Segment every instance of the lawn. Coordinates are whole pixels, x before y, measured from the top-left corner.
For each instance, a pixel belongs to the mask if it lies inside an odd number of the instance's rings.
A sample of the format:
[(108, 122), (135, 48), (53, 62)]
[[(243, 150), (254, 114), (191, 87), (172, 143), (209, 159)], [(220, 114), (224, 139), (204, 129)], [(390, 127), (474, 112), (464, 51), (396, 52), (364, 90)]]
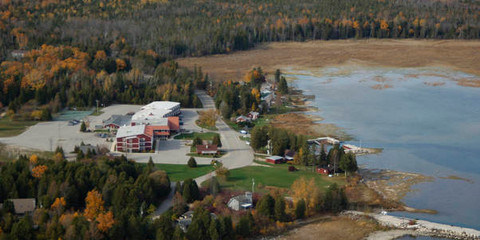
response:
[(207, 132), (203, 133), (194, 132), (194, 133), (181, 134), (177, 136), (174, 137), (174, 139), (187, 139), (191, 140), (197, 137), (197, 136), (201, 138), (203, 140), (213, 140), (213, 137), (216, 135), (218, 135), (218, 133), (211, 132)]
[(7, 118), (1, 118), (0, 121), (0, 137), (9, 137), (18, 135), (25, 131), (27, 128), (38, 123), (35, 121), (11, 121)]
[(156, 168), (161, 170), (166, 171), (169, 177), (172, 182), (181, 181), (182, 181), (189, 178), (196, 178), (204, 175), (209, 173), (210, 172), (214, 171), (214, 167), (210, 165), (198, 165), (197, 168), (190, 168), (186, 165), (176, 164), (155, 164)]
[(306, 177), (307, 179), (314, 178), (317, 185), (322, 189), (326, 189), (331, 184), (335, 182), (339, 185), (344, 185), (345, 181), (344, 177), (329, 178), (328, 176), (323, 176), (310, 171), (304, 171), (303, 168), (294, 172), (288, 172), (288, 164), (281, 164), (283, 165), (256, 166), (252, 166), (231, 170), (230, 175), (227, 181), (221, 181), (221, 187), (225, 188), (229, 188), (237, 190), (251, 190), (252, 184), (252, 178), (255, 179), (255, 190), (263, 192), (268, 190), (264, 187), (271, 186), (282, 188), (290, 188), (293, 182), (301, 177)]
[(198, 126), (205, 129), (212, 131), (218, 131), (218, 128), (215, 126), (210, 126), (203, 124), (201, 124), (199, 120), (196, 120), (195, 122), (197, 126)]

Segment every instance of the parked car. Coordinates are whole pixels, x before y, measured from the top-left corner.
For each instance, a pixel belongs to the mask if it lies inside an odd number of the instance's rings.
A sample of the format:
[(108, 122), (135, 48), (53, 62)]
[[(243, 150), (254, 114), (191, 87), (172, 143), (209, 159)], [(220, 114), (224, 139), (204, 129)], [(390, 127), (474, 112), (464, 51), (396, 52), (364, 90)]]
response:
[(247, 143), (245, 144), (250, 145), (250, 142), (248, 141), (245, 142)]
[(240, 130), (240, 133), (243, 134), (247, 134), (249, 133), (245, 130)]

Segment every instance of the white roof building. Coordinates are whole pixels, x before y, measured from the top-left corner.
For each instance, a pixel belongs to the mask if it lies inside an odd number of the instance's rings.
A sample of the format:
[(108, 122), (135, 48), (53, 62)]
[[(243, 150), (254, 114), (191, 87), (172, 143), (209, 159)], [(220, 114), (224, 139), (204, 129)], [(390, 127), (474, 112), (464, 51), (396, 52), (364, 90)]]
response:
[(118, 129), (116, 137), (119, 138), (127, 137), (131, 136), (135, 136), (146, 133), (145, 132), (145, 129), (146, 125), (140, 124), (142, 125), (128, 126), (123, 126)]
[(132, 122), (137, 123), (144, 123), (161, 122), (161, 119), (171, 116), (175, 116), (180, 114), (180, 103), (176, 102), (164, 101), (156, 101), (142, 107), (140, 111), (136, 112), (132, 117)]

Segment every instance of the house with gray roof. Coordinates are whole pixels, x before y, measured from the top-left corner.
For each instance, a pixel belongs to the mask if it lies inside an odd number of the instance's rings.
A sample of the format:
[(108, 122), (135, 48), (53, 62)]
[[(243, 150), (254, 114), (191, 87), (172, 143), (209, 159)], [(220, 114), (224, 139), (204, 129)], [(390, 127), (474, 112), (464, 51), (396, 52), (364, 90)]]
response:
[(231, 198), (227, 204), (228, 207), (234, 210), (238, 211), (240, 210), (252, 208), (253, 204), (252, 197), (252, 193), (250, 192), (245, 192), (245, 194), (243, 195), (239, 195)]
[(131, 115), (113, 115), (102, 123), (104, 128), (113, 129), (117, 129), (123, 126), (127, 126), (130, 125), (130, 124), (132, 117)]

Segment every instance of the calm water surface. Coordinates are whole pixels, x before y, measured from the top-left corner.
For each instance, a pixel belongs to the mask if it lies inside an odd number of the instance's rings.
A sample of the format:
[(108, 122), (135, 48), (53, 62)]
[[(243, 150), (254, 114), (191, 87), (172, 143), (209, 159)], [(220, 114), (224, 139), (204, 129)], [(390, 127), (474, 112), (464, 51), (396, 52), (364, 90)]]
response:
[[(478, 80), (479, 76), (437, 68), (419, 68), (413, 69), (381, 68), (341, 67), (321, 69), (313, 75), (308, 72), (300, 72), (288, 76), (297, 80), (292, 83), (306, 94), (317, 96), (311, 104), (321, 109), (317, 114), (325, 118), (324, 123), (334, 123), (343, 128), (356, 139), (350, 143), (367, 147), (379, 147), (385, 149), (381, 154), (359, 157), (358, 162), (368, 168), (377, 168), (420, 173), (435, 177), (435, 181), (414, 185), (414, 191), (403, 199), (406, 204), (415, 208), (434, 209), (438, 211), (436, 215), (422, 214), (392, 213), (395, 215), (423, 219), (436, 222), (480, 229), (480, 89), (458, 86), (454, 80), (465, 78)], [(452, 175), (468, 179), (471, 181), (443, 179)], [(379, 90), (375, 86), (390, 87)], [(432, 83), (443, 84), (439, 86), (427, 85)]]

